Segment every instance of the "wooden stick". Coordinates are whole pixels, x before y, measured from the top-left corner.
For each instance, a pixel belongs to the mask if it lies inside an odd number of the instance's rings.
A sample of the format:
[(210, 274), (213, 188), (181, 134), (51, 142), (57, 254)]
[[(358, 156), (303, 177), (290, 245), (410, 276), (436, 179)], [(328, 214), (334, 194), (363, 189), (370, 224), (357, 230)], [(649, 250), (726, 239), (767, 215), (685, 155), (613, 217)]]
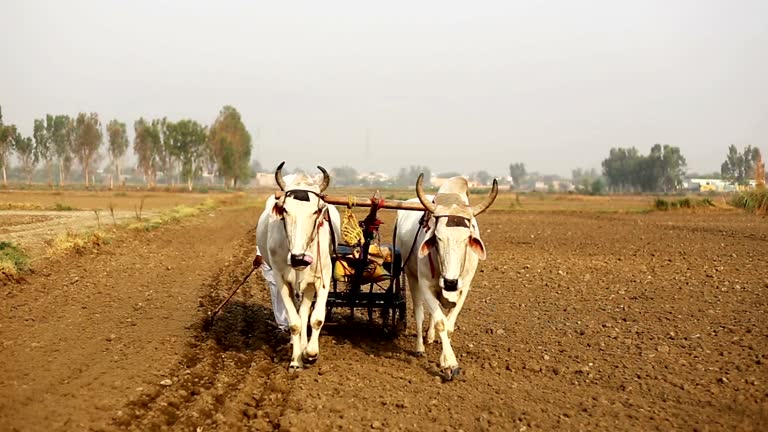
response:
[[(347, 206), (351, 203), (354, 207), (371, 207), (375, 199), (369, 198), (354, 197), (339, 195), (321, 195), (322, 199), (327, 203), (335, 205)], [(379, 204), (379, 208), (418, 211), (424, 211), (426, 210), (420, 202), (409, 202), (398, 200), (380, 199), (382, 200), (376, 200)], [(274, 194), (277, 199), (281, 198), (284, 193), (283, 191), (278, 191)]]

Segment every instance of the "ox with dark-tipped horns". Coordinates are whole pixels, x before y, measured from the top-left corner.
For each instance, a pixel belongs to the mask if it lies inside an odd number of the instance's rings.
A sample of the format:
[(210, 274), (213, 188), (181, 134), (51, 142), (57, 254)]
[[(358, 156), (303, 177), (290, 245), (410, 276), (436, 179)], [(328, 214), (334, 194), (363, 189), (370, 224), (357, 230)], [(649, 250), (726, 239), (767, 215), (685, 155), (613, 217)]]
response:
[(442, 185), (435, 196), (427, 195), (423, 192), (423, 174), (418, 177), (416, 185), (417, 198), (408, 201), (418, 201), (426, 208), (426, 212), (398, 211), (395, 233), (395, 245), (406, 256), (404, 266), (413, 302), (416, 330), (416, 355), (425, 355), (423, 336), (424, 304), (431, 318), (426, 340), (430, 343), (434, 341), (436, 332), (439, 337), (443, 348), (439, 363), (444, 379), (450, 380), (459, 375), (460, 369), (450, 341), (454, 331), (457, 317), (465, 301), (479, 262), (486, 258), (486, 248), (481, 238), (476, 216), (487, 210), (497, 197), (499, 183), (494, 179), (490, 194), (480, 203), (472, 207), (469, 203), (467, 179), (455, 176)]
[[(319, 355), (319, 334), (325, 320), (327, 298), (331, 284), (332, 270), (331, 256), (334, 252), (339, 235), (340, 217), (335, 207), (324, 202), (322, 194), (331, 182), (326, 170), (318, 166), (323, 176), (322, 182), (318, 185), (313, 178), (303, 173), (297, 174), (287, 183), (282, 174), (283, 162), (275, 170), (275, 180), (283, 193), (269, 197), (259, 220), (257, 230), (257, 244), (265, 262), (271, 267), (280, 296), (287, 309), (292, 348), (289, 370), (294, 371), (315, 363)], [(312, 331), (309, 335), (308, 324)], [(310, 312), (314, 300), (314, 307)]]

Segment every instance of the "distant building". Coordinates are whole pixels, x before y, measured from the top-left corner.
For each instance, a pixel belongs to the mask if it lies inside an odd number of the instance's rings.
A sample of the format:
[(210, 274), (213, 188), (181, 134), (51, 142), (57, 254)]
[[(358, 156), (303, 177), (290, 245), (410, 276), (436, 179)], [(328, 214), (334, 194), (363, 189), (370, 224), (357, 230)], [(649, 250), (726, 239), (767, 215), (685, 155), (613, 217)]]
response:
[(733, 183), (729, 181), (720, 179), (693, 178), (684, 182), (684, 187), (689, 190), (700, 192), (731, 192), (737, 190), (737, 186)]

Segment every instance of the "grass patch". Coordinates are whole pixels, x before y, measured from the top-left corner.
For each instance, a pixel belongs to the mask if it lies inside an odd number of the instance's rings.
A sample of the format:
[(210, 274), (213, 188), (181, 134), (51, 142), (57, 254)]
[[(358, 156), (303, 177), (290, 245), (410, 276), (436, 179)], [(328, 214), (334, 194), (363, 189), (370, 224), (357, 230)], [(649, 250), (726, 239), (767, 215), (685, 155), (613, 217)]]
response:
[(185, 205), (178, 205), (167, 211), (165, 211), (147, 220), (137, 217), (137, 221), (128, 225), (128, 228), (146, 231), (150, 231), (168, 223), (180, 221), (181, 219), (196, 216), (202, 212), (213, 210), (217, 207), (217, 203), (212, 199), (208, 198), (202, 203), (193, 207)]
[(0, 274), (13, 278), (20, 272), (25, 271), (28, 267), (29, 257), (21, 248), (10, 242), (2, 241), (0, 244)]
[(83, 253), (94, 247), (102, 246), (109, 243), (111, 239), (108, 234), (100, 230), (83, 233), (77, 233), (70, 231), (61, 234), (48, 241), (48, 251), (50, 255), (59, 255), (70, 252)]
[(73, 211), (78, 210), (78, 209), (66, 204), (60, 203), (58, 202), (54, 204), (54, 206), (50, 209), (57, 211)]
[(654, 209), (661, 211), (666, 211), (682, 209), (687, 209), (708, 208), (715, 207), (715, 205), (711, 198), (707, 197), (699, 199), (692, 199), (688, 197), (683, 197), (685, 198), (666, 200), (668, 199), (658, 198), (654, 201)]
[(5, 202), (0, 203), (0, 210), (43, 210), (44, 208), (38, 204), (32, 203)]
[(768, 188), (764, 187), (763, 187), (743, 192), (736, 195), (731, 199), (730, 203), (732, 206), (742, 208), (748, 211), (763, 215), (768, 214)]

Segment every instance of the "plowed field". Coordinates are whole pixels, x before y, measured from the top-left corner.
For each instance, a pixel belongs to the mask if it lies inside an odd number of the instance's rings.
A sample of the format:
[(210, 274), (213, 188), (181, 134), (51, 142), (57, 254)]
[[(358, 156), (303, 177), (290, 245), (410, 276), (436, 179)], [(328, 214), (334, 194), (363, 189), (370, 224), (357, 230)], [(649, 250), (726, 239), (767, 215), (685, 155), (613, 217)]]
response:
[[(250, 270), (258, 209), (223, 209), (148, 232), (119, 231), (113, 241), (82, 254), (38, 261), (22, 283), (8, 283), (0, 289), (0, 431), (131, 430), (135, 431), (316, 430), (640, 430), (768, 430), (768, 224), (765, 219), (734, 211), (679, 212), (636, 214), (576, 212), (491, 211), (478, 217), (489, 257), (482, 263), (452, 339), (464, 373), (454, 382), (441, 382), (436, 366), (440, 345), (428, 345), (426, 357), (413, 357), (414, 331), (411, 316), (406, 333), (392, 340), (366, 322), (328, 324), (322, 331), (319, 363), (294, 375), (287, 372), (288, 340), (275, 333), (267, 289), (257, 272), (206, 332), (201, 321)], [(395, 212), (385, 212), (385, 227), (391, 227)]]

